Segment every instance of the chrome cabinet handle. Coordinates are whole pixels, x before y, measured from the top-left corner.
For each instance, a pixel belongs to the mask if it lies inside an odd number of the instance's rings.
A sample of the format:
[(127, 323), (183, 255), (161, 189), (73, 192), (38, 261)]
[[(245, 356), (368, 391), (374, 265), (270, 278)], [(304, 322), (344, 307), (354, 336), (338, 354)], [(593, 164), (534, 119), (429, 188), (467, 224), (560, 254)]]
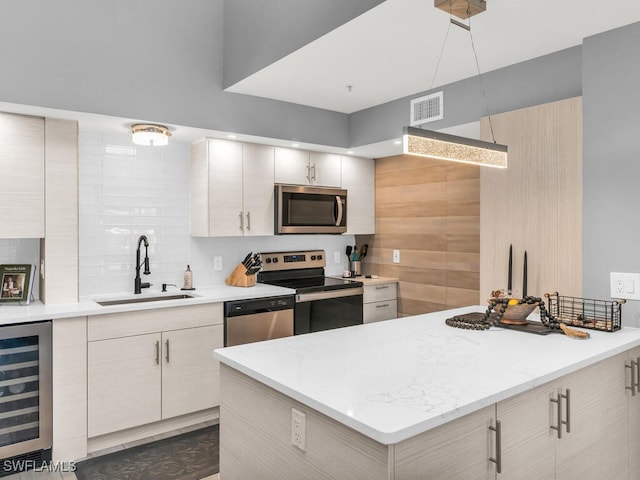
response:
[(160, 363), (160, 342), (158, 341), (156, 341), (156, 364), (159, 365)]
[(240, 212), (239, 215), (240, 223), (240, 227), (239, 227), (241, 231), (244, 231), (244, 223), (243, 212)]
[(566, 432), (570, 434), (570, 423), (571, 419), (570, 408), (570, 389), (566, 389), (566, 393), (564, 395), (560, 395), (560, 397), (565, 399), (566, 403), (566, 420), (562, 422), (566, 427)]
[(382, 286), (376, 286), (375, 289), (377, 290), (384, 289), (388, 289), (389, 287), (389, 285), (386, 285)]
[(249, 232), (250, 228), (250, 212), (247, 212), (246, 216), (247, 222), (247, 229)]
[(557, 438), (560, 439), (562, 438), (562, 427), (561, 429), (562, 421), (562, 408), (560, 395), (559, 393), (557, 398), (551, 398), (549, 402), (557, 404), (557, 426), (551, 425), (550, 428), (557, 431)]
[[(635, 364), (636, 370), (635, 383), (635, 387), (637, 392), (640, 393), (640, 357), (637, 357), (636, 360)], [(633, 379), (632, 382), (633, 384)]]
[(625, 364), (625, 369), (631, 369), (630, 380), (631, 385), (629, 386), (626, 385), (626, 374), (625, 377), (625, 389), (631, 391), (632, 396), (635, 396), (637, 387), (636, 382), (636, 377), (635, 373), (637, 369), (636, 366), (636, 362), (632, 360), (629, 364)]
[(376, 308), (384, 308), (389, 307), (389, 304), (379, 304), (381, 305), (376, 305)]
[(167, 339), (165, 343), (166, 349), (166, 354), (165, 358), (167, 363), (169, 363), (170, 359), (169, 352), (169, 339)]
[(496, 420), (496, 424), (494, 428), (494, 426), (489, 426), (489, 431), (495, 432), (496, 436), (495, 444), (496, 452), (495, 457), (490, 457), (489, 461), (496, 464), (496, 469), (497, 473), (502, 473), (501, 448), (501, 421)]
[(316, 181), (316, 167), (315, 163), (310, 167), (313, 171), (313, 177), (312, 175), (311, 180)]
[(307, 169), (307, 173), (306, 178), (309, 183), (311, 182), (311, 178), (310, 171), (311, 167), (308, 163), (306, 167)]

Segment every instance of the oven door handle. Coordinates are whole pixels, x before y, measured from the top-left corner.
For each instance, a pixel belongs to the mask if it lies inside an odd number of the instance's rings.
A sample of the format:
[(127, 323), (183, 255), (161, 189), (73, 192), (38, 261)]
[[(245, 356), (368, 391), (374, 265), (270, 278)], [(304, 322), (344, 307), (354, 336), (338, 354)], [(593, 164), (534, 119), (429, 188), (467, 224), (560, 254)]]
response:
[(336, 209), (334, 209), (335, 216), (336, 222), (335, 221), (335, 226), (340, 226), (342, 222), (343, 214), (343, 208), (341, 196), (337, 195), (335, 197), (336, 205)]
[(351, 288), (318, 292), (302, 294), (296, 294), (296, 303), (300, 303), (337, 298), (347, 297), (361, 295), (363, 294), (363, 290), (362, 286), (357, 288)]

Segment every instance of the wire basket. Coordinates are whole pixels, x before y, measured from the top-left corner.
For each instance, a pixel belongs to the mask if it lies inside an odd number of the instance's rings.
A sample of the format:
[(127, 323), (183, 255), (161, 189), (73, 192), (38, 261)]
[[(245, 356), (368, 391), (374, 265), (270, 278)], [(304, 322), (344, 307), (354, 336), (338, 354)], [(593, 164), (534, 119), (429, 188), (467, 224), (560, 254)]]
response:
[(613, 332), (621, 329), (621, 306), (626, 300), (605, 300), (587, 299), (578, 297), (560, 296), (557, 291), (553, 293), (546, 293), (545, 296), (548, 300), (548, 312), (557, 322), (561, 322), (567, 325), (609, 332)]

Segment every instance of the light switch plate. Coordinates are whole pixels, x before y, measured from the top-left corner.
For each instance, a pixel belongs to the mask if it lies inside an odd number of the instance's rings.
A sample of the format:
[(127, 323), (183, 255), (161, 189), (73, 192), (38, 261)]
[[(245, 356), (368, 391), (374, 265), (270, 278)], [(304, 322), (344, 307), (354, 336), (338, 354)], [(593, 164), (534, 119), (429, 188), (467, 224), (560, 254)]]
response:
[(393, 253), (393, 263), (397, 263), (396, 264), (400, 263), (400, 250), (395, 250), (394, 248)]
[(610, 294), (612, 298), (635, 300), (640, 300), (640, 273), (632, 273), (610, 272)]
[(334, 264), (337, 264), (341, 262), (341, 255), (339, 251), (335, 251), (334, 254), (334, 258), (333, 260)]

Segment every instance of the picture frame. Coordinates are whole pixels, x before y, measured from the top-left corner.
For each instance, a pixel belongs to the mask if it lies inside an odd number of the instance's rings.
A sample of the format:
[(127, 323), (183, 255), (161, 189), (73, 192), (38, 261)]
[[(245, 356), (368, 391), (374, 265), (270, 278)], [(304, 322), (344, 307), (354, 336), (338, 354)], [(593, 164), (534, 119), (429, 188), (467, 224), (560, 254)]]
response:
[(0, 266), (0, 304), (7, 303), (29, 304), (32, 299), (32, 292), (35, 276), (36, 266), (29, 264), (5, 264)]

